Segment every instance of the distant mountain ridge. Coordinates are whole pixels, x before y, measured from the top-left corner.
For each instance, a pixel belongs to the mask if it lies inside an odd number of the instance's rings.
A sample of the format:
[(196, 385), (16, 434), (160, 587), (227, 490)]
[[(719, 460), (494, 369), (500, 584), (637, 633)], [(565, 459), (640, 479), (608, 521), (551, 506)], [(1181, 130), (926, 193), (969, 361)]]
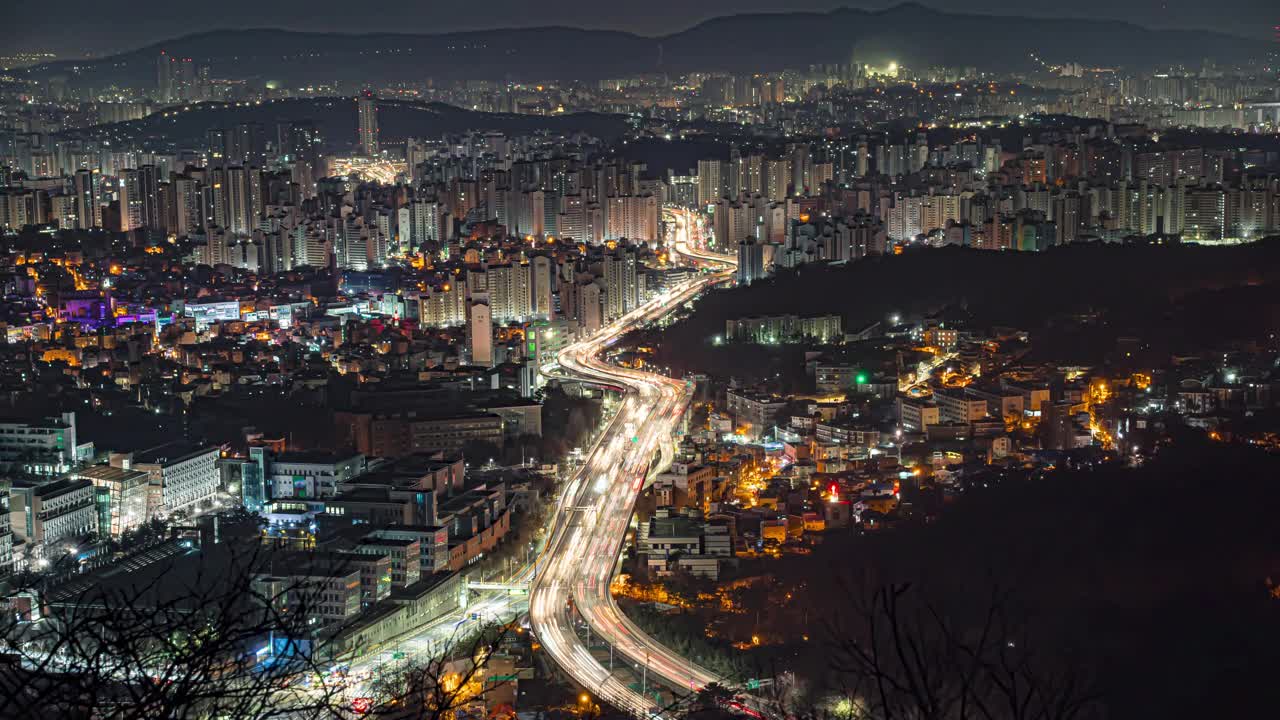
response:
[(945, 65), (1007, 70), (1027, 67), (1032, 51), (1045, 59), (1099, 65), (1149, 66), (1178, 62), (1198, 65), (1203, 58), (1234, 63), (1263, 55), (1270, 43), (1208, 31), (1154, 30), (1118, 21), (980, 15), (943, 12), (911, 2), (881, 10), (842, 8), (826, 12), (788, 12), (738, 15), (711, 19), (683, 31), (655, 38), (618, 31), (549, 27), (426, 34), (341, 34), (264, 29), (207, 31), (93, 61), (64, 61), (27, 68), (26, 76), (40, 80), (63, 74), (72, 85), (147, 87), (155, 82), (155, 58), (162, 50), (212, 65), (214, 75), (294, 84), (386, 82), (430, 79), (598, 79), (643, 72), (734, 71), (780, 70), (824, 63), (895, 60), (912, 66)]

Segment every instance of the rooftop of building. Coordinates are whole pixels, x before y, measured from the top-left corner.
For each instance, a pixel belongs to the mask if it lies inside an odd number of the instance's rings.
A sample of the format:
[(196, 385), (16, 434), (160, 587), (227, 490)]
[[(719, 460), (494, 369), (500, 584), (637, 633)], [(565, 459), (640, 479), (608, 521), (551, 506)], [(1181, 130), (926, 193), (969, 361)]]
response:
[(502, 492), (503, 488), (486, 485), (481, 485), (467, 488), (460, 493), (442, 502), (440, 506), (440, 512), (445, 513), (458, 510), (486, 500), (495, 493)]
[(361, 456), (357, 453), (340, 452), (328, 450), (301, 450), (299, 451), (288, 451), (277, 456), (272, 461), (276, 463), (309, 464), (325, 465), (343, 463), (359, 459)]
[(694, 537), (701, 534), (703, 529), (704, 521), (700, 515), (688, 514), (682, 514), (672, 515), (668, 512), (659, 511), (648, 523), (648, 538), (655, 538)]
[(178, 440), (134, 453), (133, 464), (152, 464), (164, 466), (171, 465), (202, 455), (212, 452), (217, 453), (216, 447), (203, 445), (182, 440)]
[(362, 545), (376, 546), (397, 547), (403, 548), (419, 542), (419, 540), (406, 538), (395, 538), (368, 536), (358, 541)]
[(497, 414), (467, 409), (412, 409), (414, 410), (382, 411), (372, 413), (375, 419), (397, 419), (427, 421), (450, 421), (476, 419), (474, 420), (486, 419), (501, 423), (503, 419)]
[(47, 499), (92, 484), (87, 478), (64, 477), (59, 479), (46, 482), (33, 480), (17, 479), (13, 480), (11, 487), (15, 490), (30, 490), (32, 495)]
[(100, 464), (86, 467), (82, 469), (75, 471), (74, 476), (90, 479), (91, 481), (107, 483), (126, 483), (131, 480), (137, 480), (149, 477), (147, 472), (135, 469), (128, 469), (107, 464)]
[(393, 524), (378, 529), (373, 532), (408, 532), (428, 534), (433, 534), (446, 529), (442, 526), (434, 525), (411, 525)]
[(18, 426), (30, 428), (47, 429), (69, 429), (73, 425), (60, 417), (5, 417), (0, 419), (0, 426)]
[(345, 502), (366, 502), (399, 503), (403, 500), (391, 498), (391, 486), (362, 486), (353, 488), (340, 492), (326, 502), (338, 504)]

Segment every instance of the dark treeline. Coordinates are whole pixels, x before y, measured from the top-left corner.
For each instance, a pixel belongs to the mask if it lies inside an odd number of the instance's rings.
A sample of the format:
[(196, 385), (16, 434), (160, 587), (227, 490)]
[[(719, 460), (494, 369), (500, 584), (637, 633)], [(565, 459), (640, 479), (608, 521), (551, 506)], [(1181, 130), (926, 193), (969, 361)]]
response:
[(1005, 632), (1051, 667), (1041, 677), (1053, 678), (1069, 672), (1086, 680), (1108, 717), (1222, 717), (1260, 714), (1280, 703), (1280, 690), (1270, 679), (1280, 665), (1280, 530), (1272, 510), (1280, 503), (1280, 458), (1241, 448), (1184, 440), (1138, 470), (1116, 467), (1053, 473), (1040, 480), (1014, 480), (971, 491), (933, 523), (908, 525), (867, 537), (828, 533), (813, 554), (776, 564), (776, 594), (791, 588), (798, 602), (770, 616), (770, 629), (781, 636), (809, 634), (812, 642), (777, 647), (778, 658), (810, 677), (831, 677), (831, 660), (863, 623), (866, 599), (888, 587), (907, 587), (913, 602), (937, 612), (963, 639), (975, 637), (997, 597)]
[[(866, 259), (845, 265), (812, 265), (794, 271), (782, 270), (770, 281), (705, 296), (691, 317), (666, 331), (656, 361), (683, 371), (709, 371), (766, 353), (743, 354), (732, 347), (715, 347), (713, 338), (724, 333), (725, 320), (757, 315), (839, 313), (850, 332), (899, 312), (903, 318), (941, 312), (981, 328), (1002, 325), (1028, 330), (1038, 353), (1064, 363), (1101, 362), (1118, 336), (1133, 335), (1142, 338), (1156, 354), (1181, 352), (1237, 339), (1263, 337), (1280, 327), (1280, 240), (1273, 239), (1249, 245), (1228, 247), (1076, 244), (1040, 253), (994, 253), (954, 247), (916, 250), (903, 255)], [(1094, 316), (1088, 327), (1078, 327), (1082, 315)], [(1073, 356), (1064, 358), (1054, 347)]]

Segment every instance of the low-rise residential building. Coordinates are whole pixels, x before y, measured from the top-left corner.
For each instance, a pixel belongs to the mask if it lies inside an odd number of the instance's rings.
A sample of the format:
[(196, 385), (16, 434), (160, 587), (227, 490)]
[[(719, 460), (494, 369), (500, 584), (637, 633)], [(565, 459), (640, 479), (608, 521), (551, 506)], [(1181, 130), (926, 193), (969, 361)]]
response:
[(493, 486), (481, 484), (449, 500), (441, 506), (441, 524), (449, 528), (450, 538), (450, 569), (457, 571), (478, 560), (500, 543), (510, 529), (511, 509), (508, 505), (506, 488), (500, 484)]
[(359, 541), (355, 548), (355, 553), (384, 556), (390, 560), (390, 582), (393, 587), (403, 587), (416, 583), (421, 576), (420, 542), (416, 539), (401, 537), (380, 537), (371, 535)]
[(853, 365), (833, 363), (821, 363), (814, 366), (816, 391), (821, 394), (841, 393), (851, 389), (856, 386), (860, 373), (865, 379), (866, 373)]
[(386, 554), (352, 552), (337, 550), (318, 551), (287, 551), (278, 553), (272, 558), (273, 572), (285, 575), (293, 573), (293, 568), (307, 568), (311, 571), (326, 571), (337, 573), (358, 572), (360, 580), (360, 602), (362, 608), (368, 608), (389, 597), (392, 587), (392, 559)]
[(174, 442), (134, 454), (131, 460), (132, 467), (149, 473), (151, 493), (148, 506), (148, 515), (153, 516), (160, 512), (170, 514), (181, 511), (194, 512), (212, 503), (216, 496), (220, 481), (220, 472), (217, 466), (220, 451), (215, 447), (203, 447), (180, 442)]
[(939, 406), (927, 398), (915, 398), (902, 396), (897, 399), (897, 406), (899, 421), (905, 430), (912, 432), (924, 432), (929, 426), (941, 423), (941, 414)]
[(986, 417), (988, 413), (988, 401), (982, 397), (976, 397), (970, 394), (967, 388), (936, 388), (933, 394), (941, 413), (941, 418), (943, 422), (967, 424)]
[(508, 397), (497, 397), (485, 402), (479, 403), (484, 411), (502, 418), (503, 433), (506, 438), (513, 440), (523, 435), (542, 436), (542, 406), (540, 402)]
[(653, 485), (657, 507), (669, 507), (679, 510), (685, 507), (691, 507), (704, 511), (716, 495), (716, 474), (714, 468), (708, 465), (693, 464), (682, 462), (673, 462), (668, 471), (656, 477)]
[(646, 568), (653, 573), (665, 574), (677, 569), (682, 569), (695, 574), (713, 579), (718, 578), (722, 561), (734, 556), (732, 536), (727, 526), (706, 522), (700, 513), (690, 510), (682, 514), (673, 514), (669, 508), (659, 508), (648, 522), (641, 524), (638, 536), (638, 551)]
[(289, 612), (305, 614), (308, 625), (319, 628), (353, 620), (361, 612), (363, 588), (360, 568), (350, 567), (332, 567), (324, 562), (314, 563), (276, 563), (272, 573), (261, 574), (254, 580), (262, 597), (282, 599)]
[(761, 344), (775, 344), (804, 341), (820, 343), (843, 342), (842, 316), (838, 314), (828, 314), (813, 316), (802, 316), (791, 314), (748, 317), (726, 320), (725, 339), (729, 341), (750, 342)]
[(366, 466), (365, 456), (360, 454), (342, 454), (322, 452), (289, 452), (270, 458), (267, 468), (267, 482), (272, 498), (331, 498), (337, 493), (339, 484), (364, 473)]
[(466, 606), (468, 595), (465, 580), (461, 573), (436, 573), (404, 588), (394, 588), (387, 599), (367, 610), (357, 619), (334, 628), (321, 646), (335, 658), (341, 658), (356, 650), (388, 642), (427, 625), (449, 613)]
[(429, 414), (411, 410), (386, 413), (339, 411), (334, 414), (340, 442), (351, 446), (363, 454), (376, 457), (396, 457), (429, 450), (458, 450), (471, 441), (487, 441), (501, 448), (505, 440), (503, 417), (496, 413), (470, 411), (458, 413)]
[(10, 495), (10, 483), (6, 480), (0, 480), (0, 577), (8, 576), (13, 570), (13, 539), (10, 514), (9, 515)]
[(376, 527), (395, 524), (412, 524), (424, 522), (416, 513), (417, 505), (404, 493), (398, 493), (392, 488), (360, 487), (344, 491), (333, 497), (323, 501), (323, 514), (337, 525), (361, 524)]
[(1036, 385), (1011, 381), (1001, 378), (1000, 387), (1005, 391), (1015, 392), (1023, 396), (1023, 409), (1028, 412), (1039, 413), (1043, 405), (1051, 401), (1051, 389), (1046, 385)]
[(397, 540), (404, 539), (417, 541), (419, 548), (419, 576), (424, 578), (433, 573), (449, 570), (448, 528), (438, 526), (392, 525), (375, 530), (367, 536), (368, 538)]
[(52, 482), (40, 483), (19, 480), (13, 482), (10, 492), (9, 505), (10, 525), (14, 534), (31, 545), (37, 555), (43, 554), (47, 549), (64, 540), (73, 540), (98, 531), (98, 512), (94, 484), (88, 479), (63, 478)]
[(860, 395), (868, 395), (883, 399), (889, 399), (898, 392), (898, 383), (896, 378), (870, 372), (858, 366), (847, 364), (826, 362), (814, 365), (815, 384), (817, 392), (821, 394), (831, 394), (854, 393)]
[(77, 442), (77, 426), (74, 412), (67, 412), (60, 416), (27, 420), (0, 421), (0, 469), (15, 470), (38, 476), (50, 476), (63, 474), (74, 468), (83, 454)]
[(986, 401), (988, 414), (996, 418), (1006, 418), (1010, 417), (1020, 419), (1023, 415), (1026, 401), (1023, 393), (1015, 390), (1003, 388), (995, 385), (980, 385), (968, 387), (969, 396)]
[(776, 414), (786, 406), (786, 401), (781, 397), (742, 390), (729, 390), (726, 395), (726, 404), (728, 412), (733, 416), (737, 428), (743, 430), (746, 435), (755, 437), (763, 433), (774, 424)]
[(852, 446), (870, 448), (876, 447), (879, 443), (881, 434), (878, 429), (847, 420), (835, 420), (815, 423), (815, 437), (818, 441), (836, 443)]

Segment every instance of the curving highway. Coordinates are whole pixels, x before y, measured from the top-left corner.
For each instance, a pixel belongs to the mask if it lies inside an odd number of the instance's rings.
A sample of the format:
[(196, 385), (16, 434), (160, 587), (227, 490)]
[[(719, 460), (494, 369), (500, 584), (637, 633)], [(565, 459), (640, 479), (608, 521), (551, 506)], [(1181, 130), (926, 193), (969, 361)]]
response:
[[(592, 655), (574, 629), (575, 615), (581, 615), (596, 636), (649, 675), (671, 687), (696, 689), (719, 679), (716, 675), (683, 659), (646, 635), (619, 610), (609, 590), (637, 496), (650, 473), (652, 457), (659, 456), (659, 469), (669, 465), (673, 457), (672, 434), (689, 400), (689, 388), (685, 381), (611, 365), (599, 356), (624, 333), (664, 316), (706, 289), (727, 279), (727, 272), (716, 272), (695, 278), (646, 303), (587, 340), (571, 345), (561, 352), (557, 361), (563, 374), (582, 380), (626, 388), (620, 409), (607, 426), (557, 508), (562, 517), (547, 545), (544, 564), (533, 584), (530, 596), (530, 618), (536, 637), (554, 661), (577, 682), (606, 703), (639, 717), (659, 714), (652, 701), (639, 693)], [(731, 267), (732, 261), (721, 255), (703, 253), (690, 247), (686, 222), (677, 228), (678, 253)]]
[(734, 270), (737, 264), (736, 257), (705, 248), (704, 235), (701, 222), (692, 211), (682, 208), (666, 208), (664, 211), (669, 219), (671, 232), (670, 245), (674, 256), (692, 266), (726, 270)]

